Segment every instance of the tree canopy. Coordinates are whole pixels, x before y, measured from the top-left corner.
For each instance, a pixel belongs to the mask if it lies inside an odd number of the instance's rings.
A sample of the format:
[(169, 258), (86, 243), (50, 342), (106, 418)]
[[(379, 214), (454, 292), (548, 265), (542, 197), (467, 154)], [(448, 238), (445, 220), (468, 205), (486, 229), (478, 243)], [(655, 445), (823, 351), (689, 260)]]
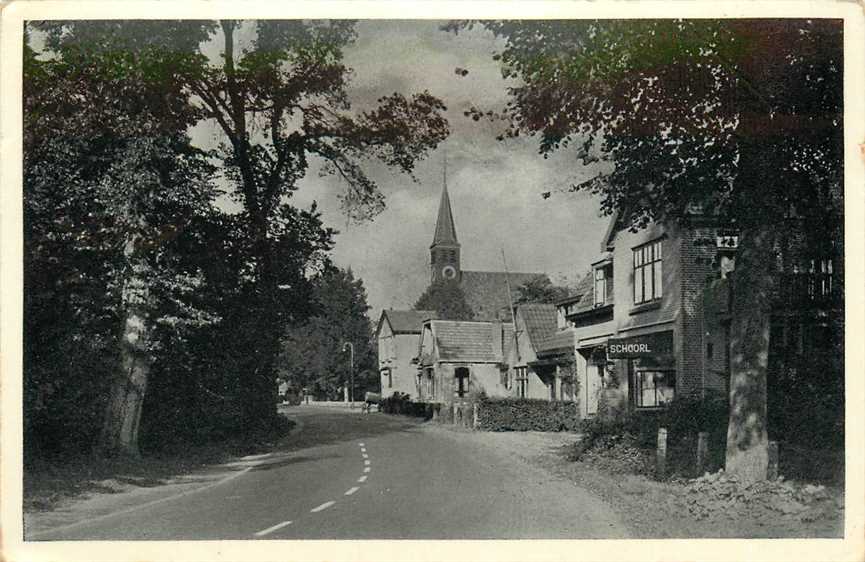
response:
[[(26, 417), (39, 425), (47, 396), (73, 377), (53, 369), (47, 360), (81, 339), (103, 351), (92, 358), (100, 368), (81, 369), (75, 392), (87, 394), (87, 419), (100, 419), (94, 412), (106, 407), (101, 441), (106, 448), (136, 453), (139, 423), (149, 434), (149, 444), (171, 436), (167, 422), (191, 431), (180, 438), (201, 439), (267, 428), (276, 415), (276, 364), (282, 332), (311, 315), (312, 280), (322, 269), (334, 232), (323, 225), (317, 208), (298, 209), (290, 197), (313, 164), (343, 187), (340, 196), (345, 214), (356, 221), (370, 218), (383, 208), (384, 198), (365, 166), (370, 159), (406, 174), (449, 133), (442, 102), (427, 92), (386, 94), (371, 108), (352, 109), (347, 92), (351, 70), (343, 62), (344, 49), (355, 40), (352, 21), (223, 21), (57, 21), (28, 23), (28, 31), (41, 34), (44, 52), (25, 51), (25, 195), (28, 327), (24, 336), (31, 361), (25, 365)], [(192, 126), (211, 127), (220, 141), (207, 153), (189, 142)], [(68, 337), (53, 340), (39, 337), (59, 314)], [(241, 211), (227, 213), (216, 199), (223, 194), (235, 200)], [(65, 271), (78, 284), (52, 287), (49, 280)], [(81, 319), (100, 319), (90, 332), (79, 333)], [(80, 438), (84, 448), (94, 441), (92, 426)], [(216, 43), (224, 47), (219, 57), (208, 54)]]
[(433, 310), (437, 312), (438, 319), (447, 320), (470, 320), (474, 319), (474, 313), (466, 300), (464, 293), (458, 284), (448, 280), (441, 280), (431, 283), (414, 305), (414, 310)]
[[(305, 387), (316, 396), (330, 399), (341, 398), (340, 391), (350, 380), (351, 358), (346, 344), (353, 344), (354, 359), (355, 397), (362, 396), (363, 391), (372, 388), (370, 383), (378, 383), (376, 358), (372, 342), (372, 326), (367, 315), (369, 308), (362, 280), (356, 279), (351, 271), (329, 267), (314, 280), (313, 300), (317, 311), (306, 321), (291, 326), (283, 339), (279, 363), (280, 378), (287, 381), (298, 390)], [(376, 374), (373, 381), (364, 378), (363, 372)]]
[(569, 296), (571, 292), (568, 287), (555, 285), (546, 275), (538, 276), (517, 287), (517, 296), (515, 304), (536, 303), (553, 304)]
[[(619, 228), (639, 229), (652, 221), (686, 224), (695, 216), (711, 216), (717, 224), (740, 229), (736, 263), (731, 340), (731, 414), (727, 448), (727, 468), (748, 480), (766, 477), (766, 384), (770, 318), (781, 275), (801, 261), (840, 254), (843, 247), (843, 27), (839, 21), (778, 19), (694, 20), (481, 21), (505, 46), (493, 56), (501, 61), (503, 77), (518, 78), (518, 84), (509, 88), (510, 100), (505, 108), (471, 108), (466, 115), (504, 123), (501, 139), (527, 134), (537, 138), (542, 155), (565, 149), (596, 174), (586, 181), (562, 188), (589, 191), (599, 196), (603, 213), (616, 215)], [(456, 31), (471, 22), (447, 25)]]

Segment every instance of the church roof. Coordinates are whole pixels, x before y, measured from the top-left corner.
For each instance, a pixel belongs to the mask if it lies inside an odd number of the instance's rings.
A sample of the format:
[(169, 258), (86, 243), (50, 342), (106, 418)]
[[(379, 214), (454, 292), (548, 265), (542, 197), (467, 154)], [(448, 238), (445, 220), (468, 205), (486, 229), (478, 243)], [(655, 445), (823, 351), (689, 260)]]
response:
[(531, 303), (518, 306), (518, 313), (522, 318), (526, 328), (526, 331), (533, 349), (537, 350), (542, 343), (554, 334), (557, 328), (556, 311), (555, 305), (549, 304), (542, 304)]
[[(539, 273), (515, 273), (472, 271), (461, 271), (460, 286), (463, 291), (467, 303), (475, 315), (475, 320), (489, 320), (502, 319), (507, 320), (511, 317), (509, 311), (512, 301), (516, 299), (517, 288), (529, 281), (545, 274)], [(511, 295), (508, 294), (508, 280), (510, 283)]]
[(381, 324), (386, 317), (394, 334), (420, 334), (424, 320), (437, 317), (436, 311), (422, 310), (397, 310), (387, 309), (382, 311), (382, 314), (377, 332), (381, 330)]
[(504, 349), (508, 342), (513, 336), (513, 324), (503, 324), (496, 322), (459, 321), (433, 320), (431, 324), (435, 335), (439, 361), (450, 361), (481, 363), (494, 363), (503, 361)]
[(448, 193), (446, 184), (442, 191), (434, 237), (432, 246), (441, 245), (458, 245), (457, 236)]

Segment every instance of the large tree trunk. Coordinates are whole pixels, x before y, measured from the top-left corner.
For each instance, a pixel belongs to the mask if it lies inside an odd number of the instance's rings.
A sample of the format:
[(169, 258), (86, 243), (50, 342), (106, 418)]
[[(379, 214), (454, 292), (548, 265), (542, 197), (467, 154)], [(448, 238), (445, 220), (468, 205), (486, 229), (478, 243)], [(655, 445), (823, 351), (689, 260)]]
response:
[(120, 344), (121, 370), (113, 383), (98, 447), (99, 451), (105, 455), (122, 454), (136, 456), (140, 454), (138, 446), (138, 437), (141, 415), (150, 369), (150, 359), (147, 349), (147, 328), (146, 307), (148, 296), (148, 291), (144, 276), (147, 266), (135, 250), (135, 241), (129, 241), (125, 253), (130, 262), (129, 275), (123, 287), (122, 300), (125, 312), (125, 320)]
[(730, 414), (727, 437), (726, 470), (745, 482), (764, 480), (767, 474), (768, 450), (766, 398), (771, 310), (775, 292), (776, 268), (774, 249), (775, 236), (771, 229), (763, 227), (742, 233), (734, 280), (731, 338)]

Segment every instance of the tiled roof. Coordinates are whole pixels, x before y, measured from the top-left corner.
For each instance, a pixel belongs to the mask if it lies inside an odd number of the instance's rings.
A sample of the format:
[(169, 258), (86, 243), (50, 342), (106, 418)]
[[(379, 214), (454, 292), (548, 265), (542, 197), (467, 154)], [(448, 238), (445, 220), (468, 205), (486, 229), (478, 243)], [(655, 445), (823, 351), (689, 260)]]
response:
[(420, 310), (397, 310), (387, 309), (382, 312), (382, 318), (386, 317), (390, 325), (393, 332), (399, 334), (420, 334), (423, 322), (428, 319), (437, 317), (436, 311)]
[(594, 272), (590, 272), (578, 283), (578, 291), (583, 295), (573, 310), (574, 313), (578, 313), (593, 309), (594, 307)]
[[(510, 328), (510, 333), (502, 324), (490, 322), (458, 321), (434, 320), (432, 324), (438, 350), (438, 361), (485, 362), (501, 362), (503, 358), (503, 348), (504, 340), (512, 339), (512, 325), (503, 325)], [(501, 330), (505, 332), (500, 338), (494, 337), (494, 330)]]
[[(460, 286), (464, 293), (467, 303), (474, 313), (476, 320), (483, 320), (508, 319), (507, 311), (510, 307), (512, 299), (516, 298), (517, 288), (529, 281), (545, 274), (539, 273), (514, 273), (471, 271), (461, 271), (461, 277)], [(513, 294), (509, 298), (508, 289), (508, 280)], [(503, 308), (506, 314), (504, 318), (500, 318), (500, 314)]]
[(541, 343), (537, 350), (538, 355), (549, 355), (562, 350), (569, 350), (574, 348), (575, 344), (575, 340), (574, 333), (570, 330), (558, 331)]
[(555, 333), (557, 325), (555, 305), (549, 304), (523, 304), (518, 306), (518, 314), (522, 317), (525, 324), (530, 343), (535, 350), (548, 338)]

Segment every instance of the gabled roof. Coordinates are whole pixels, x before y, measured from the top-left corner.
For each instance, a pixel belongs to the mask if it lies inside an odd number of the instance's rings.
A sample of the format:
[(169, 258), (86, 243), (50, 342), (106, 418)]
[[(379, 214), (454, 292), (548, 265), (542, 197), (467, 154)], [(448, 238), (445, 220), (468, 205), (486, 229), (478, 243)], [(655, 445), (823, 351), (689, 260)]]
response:
[(394, 334), (420, 334), (424, 320), (437, 317), (436, 311), (422, 310), (397, 310), (387, 309), (382, 311), (377, 331), (377, 336), (380, 331), (383, 322), (386, 318)]
[[(507, 340), (512, 339), (513, 326), (494, 322), (431, 320), (431, 324), (438, 352), (438, 361), (450, 361), (484, 363), (495, 363), (503, 361), (503, 349)], [(497, 338), (495, 333), (498, 329), (503, 332)]]
[(555, 305), (549, 304), (540, 304), (531, 303), (527, 304), (522, 304), (517, 307), (517, 314), (521, 316), (525, 325), (528, 337), (533, 349), (537, 350), (540, 344), (555, 333), (557, 327), (556, 310)]
[[(475, 320), (496, 320), (502, 309), (509, 310), (517, 293), (517, 288), (529, 281), (541, 276), (546, 276), (542, 273), (517, 273), (470, 271), (462, 271), (460, 281), (460, 287), (463, 291), (467, 303), (475, 315)], [(510, 285), (512, 295), (508, 293), (508, 281)]]
[(433, 242), (431, 247), (438, 245), (446, 245), (453, 246), (458, 245), (457, 236), (448, 193), (446, 184), (443, 188), (440, 203)]
[(541, 344), (537, 350), (538, 356), (545, 355), (550, 355), (566, 351), (573, 351), (576, 343), (574, 333), (570, 330), (557, 332), (543, 342)]

